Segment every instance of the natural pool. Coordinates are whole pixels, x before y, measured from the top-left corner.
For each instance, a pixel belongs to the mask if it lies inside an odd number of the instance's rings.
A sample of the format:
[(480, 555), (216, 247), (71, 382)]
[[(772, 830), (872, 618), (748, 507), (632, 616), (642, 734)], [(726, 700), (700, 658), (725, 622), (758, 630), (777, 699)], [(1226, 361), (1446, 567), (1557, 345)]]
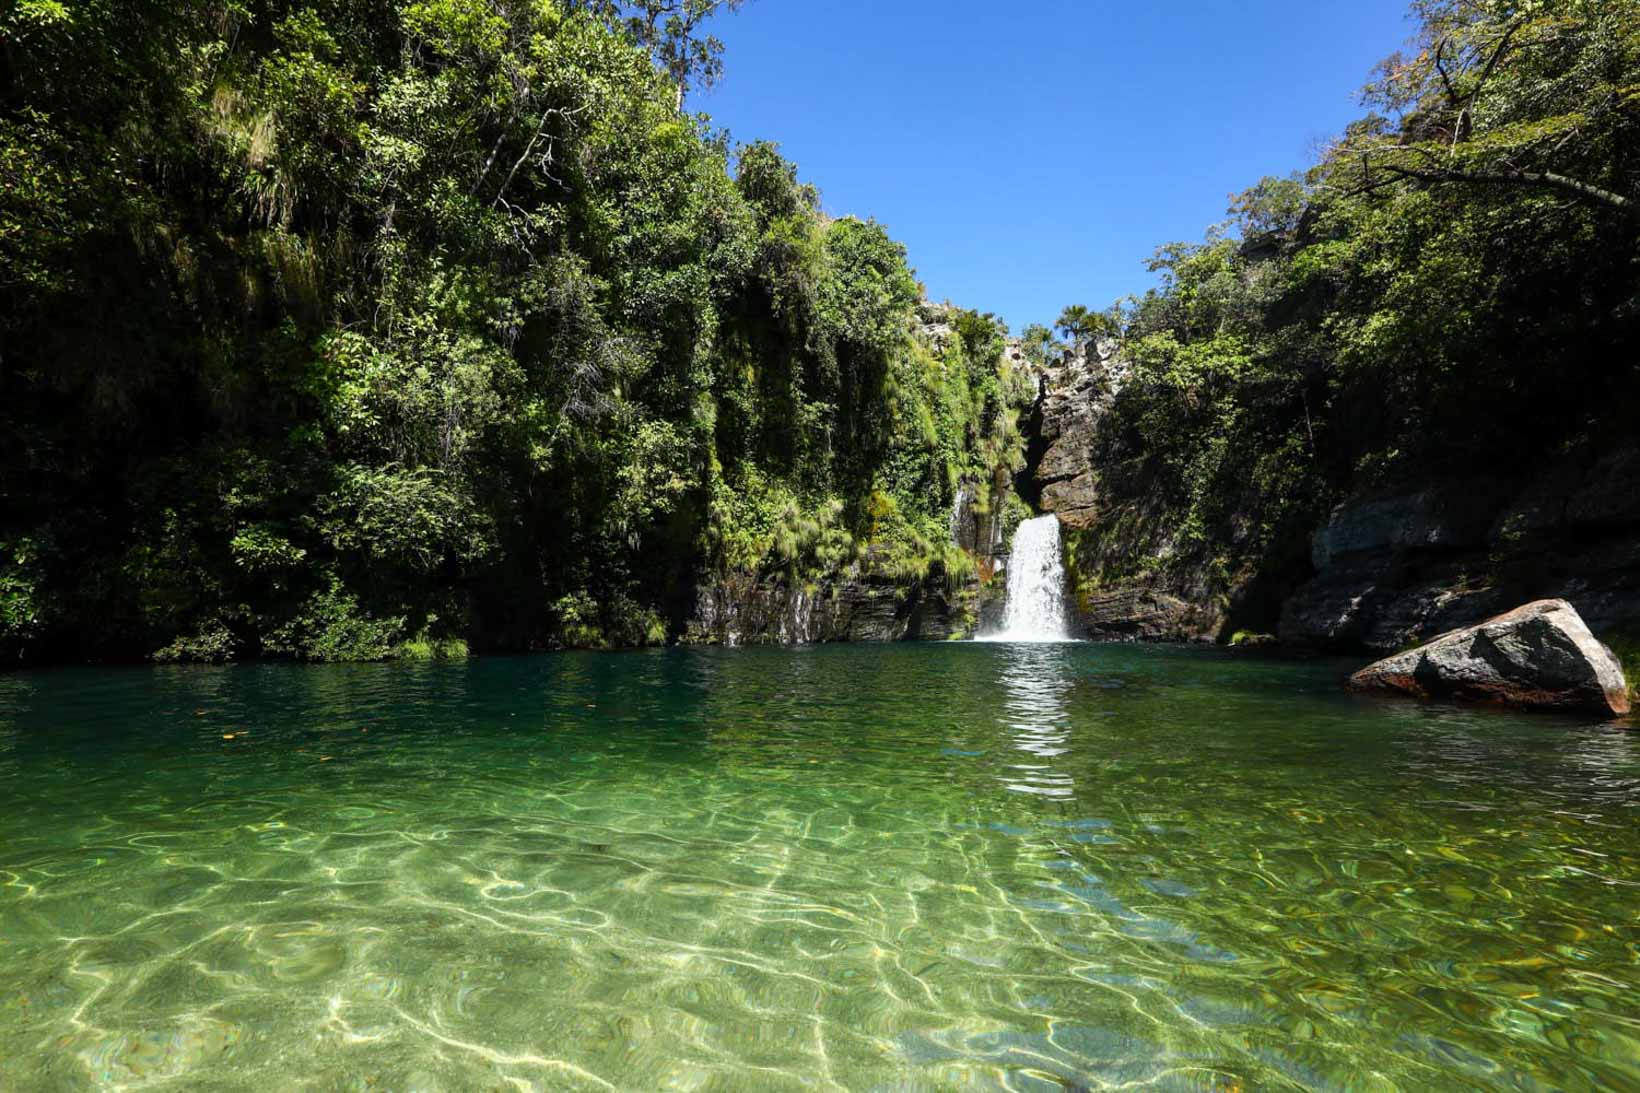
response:
[(711, 650), (479, 660), (449, 665), (59, 671), (0, 677), (0, 1089), (569, 1090), (1640, 1089), (1640, 731), (1567, 719), (1357, 698), (1339, 691), (1340, 664), (1277, 662), (1206, 650), (1078, 645), (947, 645)]

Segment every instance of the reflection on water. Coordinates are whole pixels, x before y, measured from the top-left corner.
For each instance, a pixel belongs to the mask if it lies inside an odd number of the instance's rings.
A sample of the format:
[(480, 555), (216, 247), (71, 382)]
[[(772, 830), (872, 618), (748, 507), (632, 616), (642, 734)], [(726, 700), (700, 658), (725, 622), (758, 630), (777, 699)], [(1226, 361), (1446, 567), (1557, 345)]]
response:
[(1067, 644), (1034, 643), (998, 645), (1000, 661), (998, 676), (1004, 701), (1003, 722), (1013, 739), (1015, 748), (1030, 757), (1010, 764), (1003, 783), (1011, 790), (1061, 798), (1073, 796), (1075, 781), (1064, 769), (1056, 769), (1053, 760), (1070, 750), (1070, 726), (1067, 699), (1076, 679), (1069, 661), (1074, 646)]
[(846, 1089), (850, 1090), (1627, 1089), (1640, 1087), (1640, 737), (1603, 724), (1345, 696), (1335, 664), (1282, 664), (1199, 650), (997, 644), (568, 656), (431, 666), (48, 672), (0, 679), (0, 1089)]

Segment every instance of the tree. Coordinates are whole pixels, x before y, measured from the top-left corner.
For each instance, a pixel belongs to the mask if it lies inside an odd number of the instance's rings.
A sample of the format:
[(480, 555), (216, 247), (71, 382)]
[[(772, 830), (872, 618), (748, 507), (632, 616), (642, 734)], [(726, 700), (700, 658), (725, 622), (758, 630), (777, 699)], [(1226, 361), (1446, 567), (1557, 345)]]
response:
[(1041, 324), (1031, 324), (1025, 328), (1020, 337), (1022, 351), (1027, 359), (1039, 366), (1046, 364), (1062, 347), (1049, 328)]
[(1082, 305), (1070, 305), (1064, 309), (1055, 324), (1055, 328), (1063, 333), (1074, 344), (1079, 345), (1093, 338), (1114, 332), (1114, 324), (1110, 316), (1100, 312), (1096, 312)]
[(1385, 61), (1365, 93), (1368, 103), (1388, 112), (1399, 124), (1356, 127), (1331, 153), (1326, 167), (1334, 185), (1349, 192), (1365, 192), (1400, 181), (1426, 184), (1539, 189), (1623, 215), (1633, 225), (1640, 215), (1640, 89), (1632, 80), (1640, 54), (1640, 4), (1633, 0), (1420, 0), (1413, 9), (1421, 21), (1418, 53), (1410, 58), (1399, 53)]
[(1259, 236), (1285, 236), (1296, 231), (1309, 203), (1308, 189), (1302, 178), (1295, 176), (1285, 178), (1266, 176), (1256, 185), (1232, 197), (1229, 212), (1239, 222), (1244, 240)]
[(984, 480), (1014, 449), (995, 324), (980, 320), (951, 361), (913, 339), (920, 293), (903, 248), (873, 222), (825, 217), (816, 193), (770, 143), (742, 147), (734, 177), (725, 141), (678, 108), (682, 88), (717, 78), (721, 46), (702, 32), (707, 19), (742, 0), (381, 0), (371, 3), (27, 0), (0, 9), (0, 658), (378, 658), (407, 649), (656, 643), (666, 639), (684, 588), (723, 572), (759, 572), (800, 555), (805, 568), (854, 565), (843, 544), (873, 545), (879, 564), (923, 571), (945, 534), (956, 482)]
[(681, 111), (690, 85), (711, 87), (722, 77), (723, 43), (716, 36), (700, 34), (702, 25), (715, 14), (737, 12), (748, 0), (580, 0), (582, 6), (603, 17), (613, 25), (623, 26), (637, 44), (648, 50), (676, 84), (676, 108)]

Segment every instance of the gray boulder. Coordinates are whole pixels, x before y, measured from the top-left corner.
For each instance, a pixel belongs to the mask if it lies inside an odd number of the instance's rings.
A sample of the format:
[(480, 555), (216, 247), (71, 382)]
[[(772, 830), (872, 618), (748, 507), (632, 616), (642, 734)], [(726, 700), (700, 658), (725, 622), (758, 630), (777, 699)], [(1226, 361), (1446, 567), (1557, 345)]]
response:
[(1351, 676), (1349, 687), (1358, 691), (1394, 691), (1422, 697), (1466, 699), (1537, 708), (1583, 710), (1609, 716), (1627, 715), (1631, 704), (1623, 670), (1611, 651), (1595, 639), (1575, 609), (1564, 600), (1543, 600), (1523, 606), (1471, 627), (1447, 633), (1420, 647), (1377, 662)]

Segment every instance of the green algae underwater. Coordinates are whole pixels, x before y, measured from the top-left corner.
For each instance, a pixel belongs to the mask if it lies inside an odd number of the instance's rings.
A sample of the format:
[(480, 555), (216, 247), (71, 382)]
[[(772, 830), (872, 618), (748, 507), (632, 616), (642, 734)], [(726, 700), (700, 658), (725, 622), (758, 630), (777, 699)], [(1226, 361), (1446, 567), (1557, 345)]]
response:
[(1081, 1090), (1608, 1090), (1640, 1087), (1640, 734), (1617, 724), (1347, 696), (1339, 663), (1279, 661), (1204, 649), (1063, 644), (951, 644), (577, 654), (417, 665), (45, 671), (0, 677), (0, 1089)]

